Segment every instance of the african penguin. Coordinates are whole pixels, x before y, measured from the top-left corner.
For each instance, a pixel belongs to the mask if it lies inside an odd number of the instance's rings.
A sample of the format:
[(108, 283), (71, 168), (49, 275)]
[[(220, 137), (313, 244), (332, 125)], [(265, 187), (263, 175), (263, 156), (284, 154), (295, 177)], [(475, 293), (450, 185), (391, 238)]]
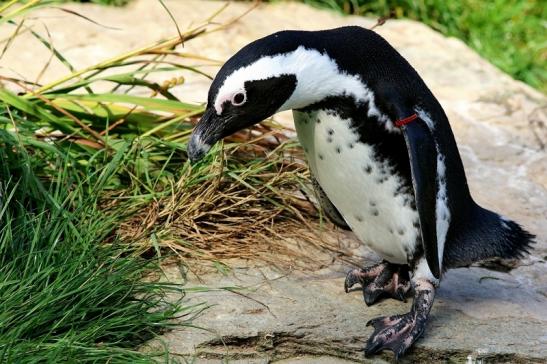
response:
[(214, 79), (209, 92), (206, 111), (194, 130), (188, 148), (189, 159), (196, 162), (220, 139), (284, 110), (293, 110), (297, 135), (304, 149), (318, 194), (328, 216), (338, 225), (352, 230), (358, 238), (381, 256), (383, 261), (371, 267), (351, 270), (345, 280), (346, 293), (356, 282), (362, 286), (365, 301), (369, 306), (384, 295), (402, 300), (412, 287), (415, 299), (408, 314), (383, 317), (368, 321), (375, 328), (364, 349), (367, 356), (388, 348), (399, 358), (423, 332), (442, 273), (450, 268), (467, 266), (474, 262), (493, 257), (511, 258), (523, 256), (534, 239), (516, 223), (477, 205), (471, 197), (456, 143), (446, 116), (440, 104), (411, 65), (381, 37), (372, 31), (353, 26), (321, 31), (282, 31), (250, 43), (228, 60)]

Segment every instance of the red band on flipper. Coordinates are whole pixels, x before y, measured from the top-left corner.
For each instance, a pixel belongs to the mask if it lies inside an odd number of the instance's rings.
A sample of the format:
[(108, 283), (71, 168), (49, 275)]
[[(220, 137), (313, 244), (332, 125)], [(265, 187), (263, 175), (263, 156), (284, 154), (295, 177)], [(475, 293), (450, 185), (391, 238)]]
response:
[(409, 123), (413, 121), (418, 118), (417, 114), (414, 114), (410, 116), (403, 119), (401, 119), (394, 122), (395, 126), (400, 127)]

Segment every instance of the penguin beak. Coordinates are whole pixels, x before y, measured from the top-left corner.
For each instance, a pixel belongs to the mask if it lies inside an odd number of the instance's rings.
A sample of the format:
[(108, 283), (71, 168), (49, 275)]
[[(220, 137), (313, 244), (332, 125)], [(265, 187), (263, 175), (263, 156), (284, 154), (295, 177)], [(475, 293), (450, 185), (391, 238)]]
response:
[(187, 149), (188, 156), (191, 162), (196, 162), (203, 158), (215, 143), (223, 138), (243, 129), (253, 125), (264, 119), (261, 117), (256, 117), (252, 118), (245, 114), (229, 113), (223, 116), (217, 115), (215, 109), (212, 107), (206, 110), (201, 119), (195, 127), (192, 133)]
[(222, 130), (223, 124), (216, 115), (214, 108), (208, 108), (205, 112), (193, 131), (187, 149), (188, 157), (192, 163), (196, 162), (203, 158), (215, 143), (222, 138)]

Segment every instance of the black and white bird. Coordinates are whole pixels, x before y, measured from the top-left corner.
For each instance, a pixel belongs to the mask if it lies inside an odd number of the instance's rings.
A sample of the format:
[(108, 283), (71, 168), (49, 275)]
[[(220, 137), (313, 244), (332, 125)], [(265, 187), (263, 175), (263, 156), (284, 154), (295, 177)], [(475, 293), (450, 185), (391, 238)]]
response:
[(368, 322), (375, 328), (364, 349), (367, 356), (389, 348), (399, 358), (423, 332), (441, 276), (447, 269), (466, 266), (491, 257), (513, 258), (523, 256), (534, 238), (516, 223), (478, 205), (471, 197), (456, 143), (447, 118), (440, 104), (411, 65), (384, 39), (372, 31), (353, 26), (321, 31), (282, 31), (250, 43), (228, 60), (214, 79), (209, 92), (207, 109), (194, 130), (187, 150), (191, 161), (199, 160), (218, 140), (284, 110), (293, 110), (297, 134), (304, 151), (324, 210), (337, 225), (351, 229), (359, 239), (382, 257), (383, 261), (373, 266), (349, 271), (345, 283), (346, 293), (356, 282), (362, 286), (366, 305), (372, 305), (383, 295), (402, 300), (411, 288), (414, 293), (413, 309), (407, 314), (377, 318)]

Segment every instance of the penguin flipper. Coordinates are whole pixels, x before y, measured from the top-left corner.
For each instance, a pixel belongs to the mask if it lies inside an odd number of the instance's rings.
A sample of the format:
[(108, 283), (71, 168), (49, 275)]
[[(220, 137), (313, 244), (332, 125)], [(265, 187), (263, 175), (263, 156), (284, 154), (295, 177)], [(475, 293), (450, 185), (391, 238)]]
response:
[(317, 198), (322, 209), (325, 214), (329, 219), (332, 222), (339, 227), (345, 230), (351, 230), (351, 229), (342, 216), (338, 210), (330, 200), (326, 194), (323, 190), (318, 181), (311, 174), (311, 181), (315, 191)]
[(436, 223), (437, 164), (437, 149), (434, 138), (427, 124), (418, 116), (416, 119), (405, 125), (401, 126), (406, 144), (410, 161), (412, 176), (412, 180), (420, 223), (422, 240), (426, 259), (429, 267), (435, 278), (439, 279), (441, 274), (440, 260), (438, 254)]

